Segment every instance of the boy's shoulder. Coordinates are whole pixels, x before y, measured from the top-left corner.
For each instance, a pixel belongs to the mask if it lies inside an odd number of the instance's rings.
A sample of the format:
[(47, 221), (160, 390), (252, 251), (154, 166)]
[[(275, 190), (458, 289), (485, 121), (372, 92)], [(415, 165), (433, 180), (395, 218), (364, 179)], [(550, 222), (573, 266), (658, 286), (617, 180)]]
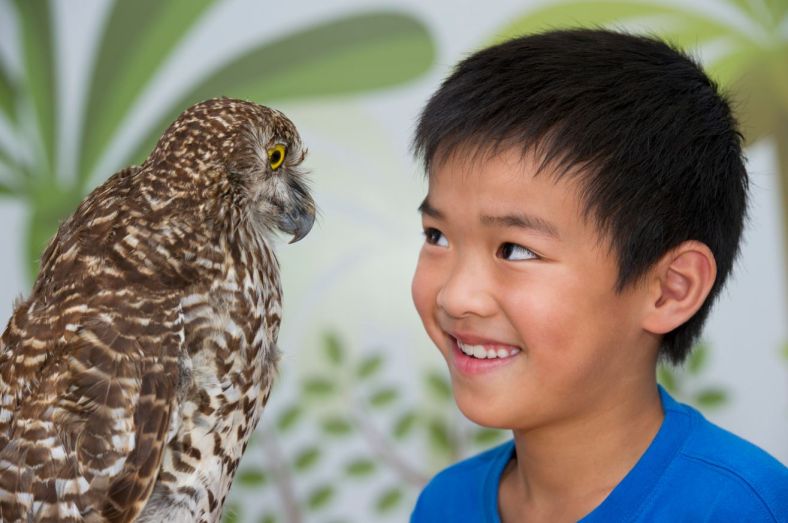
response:
[(666, 409), (673, 409), (677, 414), (689, 417), (692, 429), (681, 451), (681, 455), (727, 475), (734, 476), (751, 485), (757, 486), (771, 478), (778, 477), (784, 479), (788, 476), (788, 469), (775, 458), (761, 448), (707, 420), (702, 414), (693, 408), (677, 402), (671, 398), (668, 403), (663, 399)]
[(666, 411), (670, 410), (674, 416), (685, 417), (690, 429), (685, 440), (663, 477), (662, 486), (657, 490), (669, 491), (677, 502), (684, 501), (689, 504), (706, 504), (710, 509), (712, 504), (722, 511), (735, 510), (753, 515), (760, 514), (766, 519), (782, 521), (788, 510), (788, 469), (775, 458), (757, 446), (709, 421), (692, 407), (678, 403), (663, 393), (663, 404)]
[[(433, 477), (423, 490), (420, 495), (411, 517), (411, 523), (426, 521), (490, 521), (497, 520), (497, 492), (500, 476), (507, 463), (511, 460), (514, 452), (514, 441), (510, 440), (502, 444), (452, 465), (443, 470)], [(473, 484), (478, 488), (467, 488)]]

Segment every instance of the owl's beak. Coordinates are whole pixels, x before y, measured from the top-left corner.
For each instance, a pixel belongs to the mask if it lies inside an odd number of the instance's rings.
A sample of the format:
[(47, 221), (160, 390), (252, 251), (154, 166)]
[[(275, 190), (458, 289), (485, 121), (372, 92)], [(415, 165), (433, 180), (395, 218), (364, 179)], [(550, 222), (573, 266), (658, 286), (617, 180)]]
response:
[(283, 232), (294, 235), (289, 243), (294, 243), (304, 238), (310, 232), (315, 220), (315, 203), (308, 194), (304, 194), (298, 199), (298, 203), (292, 207), (287, 212), (283, 214), (279, 222), (279, 229)]
[(293, 221), (293, 225), (292, 229), (286, 232), (293, 234), (293, 238), (288, 242), (291, 244), (297, 242), (305, 237), (310, 232), (315, 220), (314, 208), (312, 211), (303, 213), (297, 216)]

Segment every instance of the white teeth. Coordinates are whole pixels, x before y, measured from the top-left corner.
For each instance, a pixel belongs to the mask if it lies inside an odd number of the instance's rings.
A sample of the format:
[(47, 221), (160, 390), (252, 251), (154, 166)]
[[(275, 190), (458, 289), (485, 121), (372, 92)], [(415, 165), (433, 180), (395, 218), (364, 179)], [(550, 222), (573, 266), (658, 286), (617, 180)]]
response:
[(502, 347), (494, 348), (488, 348), (483, 345), (475, 345), (465, 344), (457, 340), (456, 340), (459, 347), (464, 354), (479, 359), (507, 358), (515, 355), (520, 352), (520, 349), (515, 347), (506, 348)]

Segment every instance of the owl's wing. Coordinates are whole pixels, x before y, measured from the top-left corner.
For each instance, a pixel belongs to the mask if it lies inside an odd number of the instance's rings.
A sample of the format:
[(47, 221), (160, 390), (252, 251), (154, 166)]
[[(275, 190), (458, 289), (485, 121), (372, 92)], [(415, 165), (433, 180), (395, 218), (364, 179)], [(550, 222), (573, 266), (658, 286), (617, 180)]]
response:
[(115, 224), (109, 217), (118, 215), (118, 209), (122, 209), (133, 186), (133, 178), (141, 169), (136, 166), (130, 166), (115, 173), (89, 194), (80, 204), (74, 213), (62, 222), (57, 231), (42, 254), (40, 261), (40, 268), (32, 295), (38, 294), (41, 287), (50, 282), (63, 283), (64, 274), (73, 271), (79, 271), (76, 256), (64, 256), (74, 245), (74, 236), (80, 235), (89, 236), (94, 246), (101, 245)]
[[(41, 342), (31, 333), (16, 347), (6, 347), (6, 352), (24, 356), (20, 358), (4, 358), (2, 365), (17, 363), (13, 373), (2, 372), (3, 380), (0, 400), (15, 396), (14, 411), (0, 410), (0, 421), (6, 422), (5, 446), (0, 451), (0, 520), (71, 521), (132, 521), (141, 510), (151, 493), (162, 458), (178, 383), (178, 357), (183, 341), (183, 327), (177, 299), (164, 296), (150, 298), (125, 296), (124, 306), (102, 294), (85, 307), (86, 313), (78, 324), (70, 324), (53, 354), (42, 354), (36, 347)], [(44, 362), (32, 370), (25, 362)], [(6, 383), (9, 374), (17, 380), (12, 384)], [(28, 326), (27, 333), (36, 332)]]

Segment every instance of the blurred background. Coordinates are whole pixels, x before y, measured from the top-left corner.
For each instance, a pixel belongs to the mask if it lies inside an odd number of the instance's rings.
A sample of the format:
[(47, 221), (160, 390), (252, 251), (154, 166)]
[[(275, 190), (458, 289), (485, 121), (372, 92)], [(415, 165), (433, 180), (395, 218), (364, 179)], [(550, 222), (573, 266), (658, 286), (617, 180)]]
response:
[(220, 95), (242, 97), (281, 109), (297, 124), (310, 151), (307, 161), (321, 215), (311, 234), (299, 244), (279, 246), (286, 298), (280, 345), (284, 353), (280, 378), (254, 439), (241, 464), (225, 517), (226, 521), (275, 522), (405, 521), (423, 483), (441, 467), (504, 439), (506, 434), (477, 427), (464, 420), (453, 406), (444, 363), (423, 332), (410, 299), (410, 280), (422, 239), (417, 208), (425, 191), (424, 179), (409, 153), (409, 140), (419, 109), (455, 63), (473, 50), (507, 36), (553, 27), (599, 25), (659, 35), (690, 50), (733, 97), (747, 142), (748, 167), (752, 178), (752, 208), (740, 262), (710, 319), (702, 342), (683, 368), (660, 370), (660, 381), (680, 399), (698, 406), (709, 418), (788, 462), (788, 333), (786, 329), (788, 281), (788, 6), (786, 0), (608, 1), (486, 1), (483, 10), (477, 1), (295, 0), (284, 5), (248, 0), (80, 0), (0, 0), (0, 318), (5, 326), (14, 298), (29, 291), (43, 246), (84, 195), (118, 169), (143, 160), (164, 128), (190, 103)]

